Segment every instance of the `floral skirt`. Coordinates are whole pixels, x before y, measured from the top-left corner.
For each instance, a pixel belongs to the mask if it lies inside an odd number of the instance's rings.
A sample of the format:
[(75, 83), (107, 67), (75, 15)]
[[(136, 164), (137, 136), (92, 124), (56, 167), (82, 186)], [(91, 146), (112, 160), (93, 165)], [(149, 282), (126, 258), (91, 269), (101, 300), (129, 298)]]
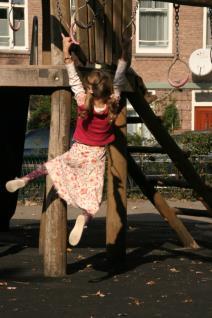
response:
[(93, 215), (98, 211), (102, 198), (104, 180), (106, 149), (105, 147), (98, 147), (85, 145), (75, 142), (72, 146), (69, 151), (45, 163), (45, 166), (59, 196), (63, 199), (70, 205), (74, 207), (78, 207)]

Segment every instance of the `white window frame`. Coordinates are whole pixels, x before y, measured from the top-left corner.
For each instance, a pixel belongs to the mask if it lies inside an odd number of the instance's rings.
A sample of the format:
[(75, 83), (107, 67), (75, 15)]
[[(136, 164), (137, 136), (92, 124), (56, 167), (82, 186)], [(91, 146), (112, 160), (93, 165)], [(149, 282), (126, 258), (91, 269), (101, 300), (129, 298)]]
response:
[[(29, 49), (28, 36), (28, 31), (29, 33), (28, 26), (28, 2), (29, 1), (25, 0), (25, 4), (20, 4), (22, 5), (17, 4), (13, 4), (14, 7), (17, 7), (24, 8), (24, 15), (25, 19), (24, 22), (25, 34), (24, 43), (26, 43), (22, 46), (15, 46), (13, 42), (14, 31), (8, 25), (9, 29), (9, 46), (0, 46), (0, 51), (24, 51)], [(1, 0), (0, 1), (0, 8), (6, 8), (8, 7), (9, 12), (11, 8), (11, 4), (12, 0), (8, 0), (10, 1), (8, 3), (4, 2), (1, 2)], [(9, 21), (8, 22), (9, 24)]]
[(209, 10), (205, 7), (204, 9), (203, 7), (203, 48), (207, 48), (208, 47), (207, 44), (207, 11)]
[[(149, 134), (149, 136), (152, 136), (152, 137), (148, 138), (151, 139), (154, 137), (152, 135), (150, 131), (148, 129), (144, 123), (137, 123), (133, 124), (129, 124), (132, 128), (133, 133), (136, 133), (141, 136), (142, 134)], [(139, 117), (139, 116), (133, 107), (127, 99), (127, 111), (135, 111), (135, 117)], [(156, 95), (156, 91), (154, 90), (149, 90), (147, 91), (153, 95)], [(154, 111), (154, 105), (150, 105), (150, 106)], [(143, 131), (146, 130), (146, 132)], [(147, 132), (148, 130), (148, 133)]]
[[(141, 129), (142, 123), (136, 123), (134, 124), (127, 124), (127, 126), (130, 125), (128, 126), (132, 129), (127, 129), (129, 134), (130, 133), (132, 133), (128, 130), (131, 130), (133, 134), (135, 133), (139, 135), (141, 135)], [(135, 113), (135, 117), (139, 117), (139, 115), (138, 115), (133, 107), (127, 99), (127, 112), (130, 111), (134, 111)]]
[[(173, 5), (174, 4), (170, 3), (168, 5), (168, 46), (166, 47), (156, 47), (158, 46), (152, 47), (139, 47), (139, 27), (136, 27), (136, 54), (163, 54), (163, 55), (167, 54), (171, 54), (173, 50)], [(136, 13), (136, 25), (139, 26), (139, 8)]]
[(199, 93), (212, 93), (212, 90), (193, 90), (192, 93), (192, 108), (191, 125), (191, 129), (194, 130), (195, 122), (195, 107), (212, 107), (212, 101), (210, 102), (197, 102), (196, 99), (196, 94)]

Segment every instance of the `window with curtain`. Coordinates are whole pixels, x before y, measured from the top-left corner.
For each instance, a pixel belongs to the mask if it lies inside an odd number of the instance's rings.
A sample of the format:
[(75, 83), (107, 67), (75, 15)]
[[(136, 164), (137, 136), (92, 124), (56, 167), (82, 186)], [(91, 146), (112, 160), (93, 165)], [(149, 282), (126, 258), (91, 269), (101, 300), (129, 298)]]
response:
[(212, 11), (211, 9), (211, 14), (208, 8), (207, 13), (207, 19), (206, 34), (206, 46), (208, 47), (212, 47), (212, 29), (211, 31), (212, 23)]
[[(25, 0), (0, 0), (0, 49), (24, 49), (26, 45), (25, 35), (26, 31), (25, 27), (26, 17), (26, 5)], [(13, 30), (14, 28), (19, 30)]]
[(161, 1), (157, 1), (141, 0), (139, 3), (139, 7), (137, 15), (137, 51), (138, 53), (147, 52), (158, 52), (171, 53), (171, 42), (172, 38), (171, 34), (172, 28), (172, 4), (166, 3)]

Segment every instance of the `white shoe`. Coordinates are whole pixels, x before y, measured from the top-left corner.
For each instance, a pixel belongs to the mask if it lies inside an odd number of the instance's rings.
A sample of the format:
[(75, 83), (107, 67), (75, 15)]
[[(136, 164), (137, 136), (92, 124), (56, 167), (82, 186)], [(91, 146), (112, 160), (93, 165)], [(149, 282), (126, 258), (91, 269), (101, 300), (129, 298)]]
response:
[(23, 179), (16, 178), (18, 179), (11, 180), (7, 182), (5, 186), (7, 190), (7, 191), (12, 192), (14, 192), (19, 189), (24, 187), (27, 183), (28, 182)]
[(74, 227), (70, 233), (69, 238), (69, 244), (73, 246), (76, 246), (79, 242), (81, 238), (85, 224), (86, 224), (86, 217), (83, 215), (79, 215), (76, 220)]

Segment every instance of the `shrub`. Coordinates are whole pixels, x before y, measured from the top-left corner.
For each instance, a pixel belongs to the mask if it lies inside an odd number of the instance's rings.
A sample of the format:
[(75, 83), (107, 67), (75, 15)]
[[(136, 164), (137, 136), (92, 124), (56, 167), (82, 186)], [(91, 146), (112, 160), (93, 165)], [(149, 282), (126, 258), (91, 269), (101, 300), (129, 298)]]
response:
[(197, 155), (206, 155), (212, 152), (212, 133), (208, 131), (190, 131), (192, 132), (188, 132), (182, 133), (183, 134), (177, 136), (173, 136), (176, 141), (182, 149), (186, 151), (190, 151), (192, 156)]
[(166, 106), (162, 117), (163, 124), (167, 129), (167, 130), (171, 132), (175, 129), (180, 127), (180, 122), (179, 113), (174, 100), (172, 102)]

